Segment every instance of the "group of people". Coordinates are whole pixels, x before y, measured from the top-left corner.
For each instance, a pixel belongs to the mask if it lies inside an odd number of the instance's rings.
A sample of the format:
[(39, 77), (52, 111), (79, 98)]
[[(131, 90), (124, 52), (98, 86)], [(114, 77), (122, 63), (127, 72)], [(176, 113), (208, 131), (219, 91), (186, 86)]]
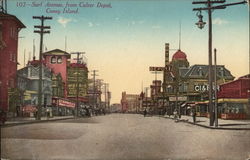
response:
[[(182, 117), (179, 115), (178, 116), (178, 112), (176, 108), (173, 113), (174, 116), (174, 120), (177, 122), (179, 119), (180, 118)], [(193, 123), (196, 123), (196, 112), (194, 108), (192, 111), (191, 109), (191, 115), (193, 118)], [(143, 112), (144, 116), (145, 118), (147, 114), (147, 110), (145, 108)], [(171, 115), (169, 114), (168, 114), (169, 116)]]
[[(195, 109), (192, 109), (191, 111), (191, 115), (193, 118), (193, 123), (196, 123), (196, 113)], [(175, 121), (178, 121), (178, 113), (176, 109), (175, 108), (174, 113), (173, 111)], [(179, 117), (180, 119), (180, 114)]]

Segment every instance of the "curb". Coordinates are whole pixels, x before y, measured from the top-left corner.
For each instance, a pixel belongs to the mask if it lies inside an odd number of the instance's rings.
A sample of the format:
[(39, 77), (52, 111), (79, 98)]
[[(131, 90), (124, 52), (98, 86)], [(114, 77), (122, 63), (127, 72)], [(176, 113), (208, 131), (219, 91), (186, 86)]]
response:
[[(221, 127), (215, 128), (217, 127), (212, 127), (200, 124), (195, 123), (195, 124), (192, 122), (190, 122), (186, 120), (180, 119), (182, 120), (177, 121), (180, 122), (186, 123), (190, 124), (205, 128), (209, 129), (220, 130), (250, 130), (250, 128), (225, 128)], [(173, 118), (169, 117), (162, 117), (165, 118), (175, 120)]]
[(14, 126), (23, 125), (37, 123), (44, 123), (54, 121), (65, 120), (70, 119), (74, 119), (74, 117), (70, 117), (66, 118), (56, 119), (40, 120), (26, 121), (27, 122), (14, 123), (1, 125), (1, 128), (5, 128)]

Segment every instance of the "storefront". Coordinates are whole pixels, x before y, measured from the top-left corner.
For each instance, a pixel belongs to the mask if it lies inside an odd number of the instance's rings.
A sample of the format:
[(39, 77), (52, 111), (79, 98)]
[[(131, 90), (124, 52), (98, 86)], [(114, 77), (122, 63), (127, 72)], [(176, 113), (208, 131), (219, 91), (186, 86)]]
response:
[(221, 105), (221, 118), (224, 119), (245, 119), (247, 118), (248, 106), (248, 100), (246, 99), (220, 99), (218, 100), (220, 107)]
[(250, 96), (250, 75), (246, 75), (246, 76), (241, 77), (234, 81), (224, 84), (220, 86), (220, 90), (218, 93), (218, 103), (221, 107), (221, 118), (224, 119), (245, 119), (250, 118), (250, 106), (249, 102)]
[(196, 116), (201, 117), (207, 117), (208, 109), (208, 103), (204, 102), (195, 102), (195, 104)]
[(74, 115), (75, 106), (75, 102), (71, 101), (70, 101), (67, 99), (60, 98), (54, 97), (52, 99), (52, 109), (53, 115), (62, 116)]

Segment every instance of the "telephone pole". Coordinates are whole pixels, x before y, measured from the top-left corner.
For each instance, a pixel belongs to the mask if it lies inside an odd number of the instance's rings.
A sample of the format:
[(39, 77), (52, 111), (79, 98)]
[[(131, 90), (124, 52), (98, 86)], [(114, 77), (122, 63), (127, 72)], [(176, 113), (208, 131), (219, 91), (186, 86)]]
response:
[(83, 54), (85, 54), (85, 52), (74, 52), (70, 54), (76, 54), (77, 56), (77, 70), (76, 75), (77, 73), (76, 78), (77, 82), (76, 95), (76, 101), (75, 114), (75, 118), (77, 118), (79, 114), (79, 68), (80, 60), (79, 56)]
[(97, 104), (96, 99), (96, 76), (99, 76), (95, 73), (99, 71), (97, 70), (93, 70), (92, 73), (93, 71), (92, 77), (93, 75), (93, 93), (94, 91), (93, 95), (93, 99), (94, 99), (93, 104), (94, 110), (96, 107), (96, 102)]
[(38, 110), (36, 118), (37, 120), (41, 120), (41, 116), (42, 102), (42, 60), (43, 44), (43, 35), (47, 33), (49, 34), (51, 32), (45, 29), (51, 29), (51, 27), (49, 26), (44, 26), (44, 21), (47, 20), (51, 20), (52, 18), (53, 17), (37, 16), (33, 16), (33, 19), (39, 19), (41, 21), (41, 25), (39, 26), (34, 26), (34, 28), (38, 28), (40, 30), (35, 30), (34, 33), (36, 33), (40, 34), (40, 42), (39, 59), (39, 79), (38, 96)]
[(205, 4), (206, 6), (207, 7), (199, 8), (194, 8), (193, 11), (198, 11), (197, 17), (198, 15), (199, 20), (200, 21), (195, 24), (201, 29), (202, 29), (206, 23), (202, 21), (202, 18), (201, 11), (206, 10), (204, 11), (208, 11), (208, 54), (209, 72), (208, 76), (209, 88), (209, 106), (208, 104), (209, 110), (210, 119), (209, 124), (211, 126), (213, 126), (214, 122), (214, 108), (212, 98), (212, 92), (213, 88), (212, 83), (213, 85), (212, 78), (212, 37), (212, 11), (218, 9), (225, 9), (227, 5), (228, 6), (234, 5), (248, 3), (245, 1), (227, 4), (225, 4), (214, 6), (213, 4), (221, 3), (225, 3), (225, 0), (209, 0), (205, 1), (195, 1), (191, 3), (194, 4)]

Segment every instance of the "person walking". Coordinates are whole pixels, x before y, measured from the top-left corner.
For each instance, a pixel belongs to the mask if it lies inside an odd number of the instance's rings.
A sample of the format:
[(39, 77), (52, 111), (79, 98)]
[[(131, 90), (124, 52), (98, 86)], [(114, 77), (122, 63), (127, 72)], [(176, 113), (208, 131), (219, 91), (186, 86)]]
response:
[(196, 122), (196, 112), (194, 108), (192, 112), (193, 121), (194, 125)]
[(147, 114), (147, 110), (145, 108), (144, 113), (144, 118)]
[(175, 109), (173, 113), (174, 115), (174, 119), (177, 123), (178, 119), (178, 113), (176, 109)]

